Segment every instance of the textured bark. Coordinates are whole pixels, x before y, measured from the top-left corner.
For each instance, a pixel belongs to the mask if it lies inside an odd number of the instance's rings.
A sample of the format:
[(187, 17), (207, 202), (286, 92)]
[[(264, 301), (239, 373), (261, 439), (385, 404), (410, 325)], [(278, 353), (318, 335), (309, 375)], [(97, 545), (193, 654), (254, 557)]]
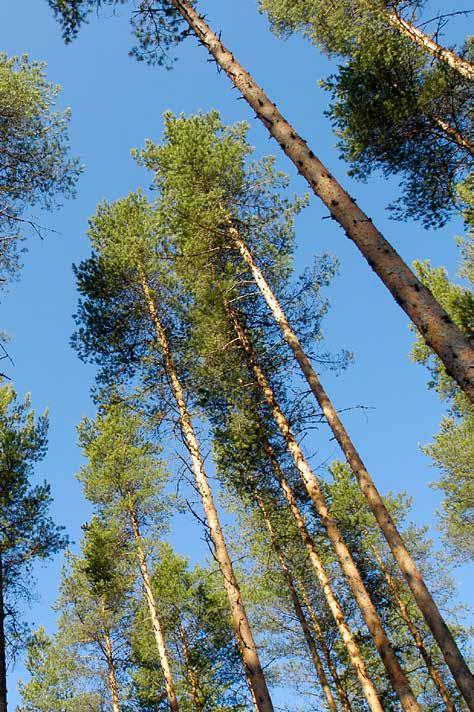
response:
[(458, 56), (456, 53), (442, 46), (427, 34), (403, 18), (397, 12), (388, 12), (390, 24), (402, 34), (406, 36), (438, 59), (446, 63), (453, 69), (468, 79), (474, 82), (474, 65)]
[(3, 562), (0, 554), (0, 712), (7, 712), (7, 685), (6, 662), (6, 649), (5, 626), (5, 613), (4, 598), (5, 594), (4, 587), (4, 581)]
[(233, 568), (216, 508), (205, 470), (203, 460), (186, 403), (185, 395), (176, 371), (166, 333), (161, 323), (155, 303), (153, 293), (144, 273), (141, 273), (141, 284), (149, 312), (163, 356), (167, 376), (178, 408), (183, 439), (189, 453), (191, 464), (207, 521), (216, 559), (219, 564), (230, 605), (232, 621), (245, 669), (250, 689), (259, 712), (273, 712), (273, 707), (256, 646), (239, 587)]
[(395, 300), (411, 319), (428, 345), (434, 350), (444, 364), (447, 370), (474, 403), (474, 349), (471, 340), (461, 332), (431, 293), (421, 282), (396, 251), (372, 223), (371, 219), (356, 205), (355, 201), (336, 180), (285, 118), (261, 88), (229, 51), (187, 0), (168, 0), (176, 9), (256, 113), (258, 117), (307, 181), (314, 192), (327, 206), (332, 216), (341, 226), (391, 293)]
[(136, 543), (139, 565), (150, 615), (152, 621), (153, 631), (163, 674), (165, 682), (167, 696), (170, 708), (172, 712), (178, 712), (178, 702), (166, 644), (163, 631), (153, 590), (151, 578), (141, 536), (139, 524), (136, 513), (133, 509), (130, 509), (130, 516)]
[(331, 712), (337, 712), (337, 707), (323, 666), (313, 637), (299, 598), (286, 558), (280, 545), (269, 514), (262, 497), (255, 493), (256, 500), (266, 525), (272, 545), (278, 559), (281, 571), (285, 580), (290, 596), (295, 613), (300, 625), (310, 652), (317, 676)]
[(200, 712), (204, 709), (205, 703), (200, 694), (198, 681), (192, 665), (188, 642), (186, 632), (182, 625), (178, 624), (179, 628), (179, 632), (183, 648), (187, 674), (194, 706), (196, 712)]
[(262, 427), (260, 435), (263, 447), (271, 463), (284, 495), (290, 507), (302, 541), (308, 553), (309, 558), (339, 632), (341, 638), (346, 648), (352, 665), (356, 674), (369, 707), (372, 712), (384, 712), (376, 690), (370, 678), (362, 655), (348, 625), (339, 602), (333, 591), (329, 577), (320, 558), (316, 548), (315, 543), (308, 530), (305, 518), (299, 508), (294, 493), (285, 476), (271, 445)]
[(375, 546), (371, 544), (371, 549), (378, 564), (393, 594), (396, 603), (419, 652), (424, 661), (429, 674), (444, 701), (447, 712), (456, 712), (451, 696), (439, 672), (436, 668), (428, 651), (425, 645), (422, 637), (411, 618), (407, 607), (399, 591), (397, 584), (385, 565), (379, 552)]
[(331, 515), (319, 484), (296, 439), (268, 381), (256, 357), (250, 340), (233, 308), (229, 306), (228, 311), (236, 333), (244, 350), (250, 367), (269, 407), (307, 490), (340, 563), (341, 568), (348, 582), (377, 649), (384, 664), (388, 676), (404, 710), (412, 712), (419, 712), (419, 707), (406, 675), (385, 632), (380, 618), (365, 586), (349, 550), (344, 542), (336, 521)]
[(336, 688), (340, 702), (345, 712), (352, 712), (351, 704), (346, 691), (336, 669), (320, 623), (303, 582), (299, 578), (298, 583), (298, 589), (301, 593), (304, 604), (309, 614), (314, 631), (320, 645), (323, 651), (324, 656)]
[(472, 154), (474, 153), (474, 148), (472, 144), (460, 134), (460, 132), (455, 129), (442, 119), (438, 117), (434, 117), (436, 122), (446, 135), (461, 147), (467, 150)]
[(301, 345), (280, 304), (237, 229), (231, 227), (229, 231), (232, 239), (238, 248), (285, 339), (292, 351), (337, 441), (358, 481), (359, 485), (401, 571), (414, 596), (415, 600), (427, 623), (462, 694), (470, 705), (474, 705), (474, 681), (468, 666), (461, 653), (452, 634), (425, 583), (421, 572), (410, 554), (396, 525), (386, 507), (381, 496), (356, 447), (352, 441), (308, 357)]
[(121, 712), (119, 697), (119, 689), (116, 674), (112, 643), (111, 640), (110, 635), (107, 631), (104, 635), (104, 644), (107, 661), (108, 673), (108, 682), (112, 705), (113, 712)]

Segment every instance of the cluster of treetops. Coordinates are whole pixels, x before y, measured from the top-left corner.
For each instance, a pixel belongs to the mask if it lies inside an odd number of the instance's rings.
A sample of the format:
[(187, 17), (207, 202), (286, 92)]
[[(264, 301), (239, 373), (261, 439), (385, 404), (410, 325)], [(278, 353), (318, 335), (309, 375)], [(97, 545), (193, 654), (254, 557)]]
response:
[[(96, 419), (85, 419), (77, 430), (86, 463), (77, 475), (95, 512), (84, 528), (80, 548), (67, 553), (57, 603), (57, 631), (49, 636), (42, 627), (33, 633), (21, 623), (25, 602), (34, 594), (31, 583), (34, 566), (70, 545), (65, 530), (50, 519), (50, 485), (34, 483), (35, 467), (46, 454), (48, 415), (38, 416), (4, 376), (0, 396), (0, 712), (7, 711), (7, 665), (25, 645), (28, 679), (20, 684), (21, 712), (70, 712), (188, 710), (273, 710), (272, 690), (304, 701), (298, 709), (359, 710), (474, 710), (474, 684), (465, 656), (469, 631), (459, 620), (449, 565), (472, 557), (472, 464), (474, 460), (473, 296), (468, 287), (448, 280), (447, 270), (419, 262), (410, 267), (317, 157), (316, 146), (308, 145), (199, 13), (199, 3), (182, 0), (136, 0), (131, 13), (138, 59), (167, 65), (171, 48), (189, 36), (197, 38), (241, 94), (357, 249), (353, 259), (364, 258), (412, 321), (416, 337), (412, 357), (429, 368), (430, 385), (446, 403), (447, 413), (426, 452), (441, 473), (436, 485), (445, 495), (440, 521), (445, 541), (444, 558), (436, 557), (426, 531), (408, 521), (410, 501), (404, 494), (381, 494), (327, 392), (318, 369), (345, 369), (351, 355), (326, 352), (320, 325), (328, 307), (323, 291), (337, 271), (336, 259), (322, 254), (302, 275), (293, 274), (294, 221), (308, 197), (288, 199), (288, 178), (276, 170), (274, 157), (255, 158), (247, 139), (247, 124), (223, 125), (217, 111), (191, 116), (165, 114), (163, 138), (133, 152), (137, 162), (152, 172), (152, 200), (139, 190), (112, 203), (104, 201), (90, 221), (91, 256), (74, 268), (80, 297), (73, 344), (80, 358), (96, 365)], [(374, 170), (400, 179), (400, 198), (390, 209), (397, 218), (419, 220), (428, 228), (442, 226), (457, 210), (472, 229), (472, 44), (455, 49), (441, 45), (433, 27), (422, 23), (421, 0), (260, 0), (278, 36), (300, 33), (337, 61), (337, 71), (322, 83), (332, 97), (328, 110), (352, 175), (364, 181)], [(68, 114), (54, 109), (58, 88), (48, 83), (42, 63), (0, 54), (0, 271), (5, 284), (18, 274), (27, 229), (40, 230), (27, 216), (32, 205), (53, 208), (61, 197), (72, 195), (83, 166), (68, 155)], [(210, 550), (210, 564), (193, 567), (165, 541), (173, 516), (195, 516)], [(116, 0), (48, 0), (69, 42), (92, 12)], [(341, 460), (315, 470), (301, 443), (305, 433), (318, 426), (340, 446)], [(459, 240), (463, 283), (473, 282), (473, 246), (468, 237)], [(231, 513), (232, 526), (221, 527), (220, 506)], [(175, 451), (182, 466), (169, 466)], [(212, 469), (205, 457), (211, 441)]]

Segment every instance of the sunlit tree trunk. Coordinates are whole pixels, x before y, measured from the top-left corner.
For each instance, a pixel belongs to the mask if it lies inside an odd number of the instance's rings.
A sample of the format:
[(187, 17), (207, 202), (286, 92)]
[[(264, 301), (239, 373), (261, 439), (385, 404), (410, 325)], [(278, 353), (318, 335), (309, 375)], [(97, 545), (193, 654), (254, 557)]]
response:
[(268, 512), (262, 497), (255, 492), (256, 500), (266, 525), (273, 548), (277, 556), (281, 570), (287, 586), (295, 613), (300, 625), (310, 652), (316, 672), (317, 676), (331, 712), (337, 712), (337, 707), (323, 666), (313, 637), (305, 615), (284, 554), (280, 546)]
[(311, 188), (322, 200), (328, 208), (332, 216), (342, 227), (348, 238), (354, 242), (369, 264), (392, 294), (395, 300), (411, 319), (426, 342), (435, 352), (445, 365), (447, 371), (474, 403), (474, 351), (471, 341), (459, 329), (425, 286), (421, 282), (396, 251), (377, 229), (369, 218), (330, 173), (255, 81), (214, 33), (188, 0), (167, 0), (179, 13), (253, 109), (258, 117), (308, 182)]
[(462, 148), (467, 149), (472, 155), (474, 152), (474, 148), (472, 144), (460, 134), (461, 133), (451, 126), (445, 121), (439, 117), (435, 116), (434, 119), (437, 124), (446, 135), (453, 141)]
[(386, 567), (380, 554), (375, 546), (371, 545), (371, 550), (392, 592), (396, 603), (419, 652), (426, 665), (428, 672), (440, 694), (444, 702), (448, 712), (455, 712), (455, 708), (449, 692), (440, 674), (434, 665), (430, 655), (425, 645), (422, 637), (411, 618), (406, 605), (399, 591), (397, 584)]
[(170, 708), (174, 712), (178, 712), (178, 702), (166, 644), (158, 612), (156, 601), (153, 590), (151, 578), (145, 553), (138, 520), (136, 513), (131, 507), (130, 512), (130, 516), (136, 543), (137, 553), (139, 561), (139, 565), (150, 615), (152, 623), (155, 640), (166, 687), (167, 696)]
[(339, 602), (332, 588), (330, 580), (325, 568), (316, 548), (315, 543), (308, 530), (305, 518), (299, 508), (293, 491), (286, 478), (274, 451), (262, 426), (259, 433), (263, 447), (272, 466), (283, 493), (289, 505), (302, 541), (308, 553), (309, 558), (339, 632), (341, 638), (347, 650), (351, 664), (356, 674), (369, 707), (372, 712), (384, 712), (376, 690), (367, 671), (363, 657), (353, 636)]
[[(422, 574), (409, 552), (397, 527), (386, 507), (381, 496), (356, 447), (352, 441), (297, 336), (290, 324), (279, 302), (254, 259), (247, 245), (235, 227), (231, 227), (229, 231), (232, 239), (238, 248), (285, 339), (292, 351), (333, 433), (358, 481), (359, 485), (401, 571), (413, 594), (416, 602), (441, 650), (446, 662), (461, 690), (465, 687), (465, 682), (473, 684), (472, 676), (455, 640), (424, 581)], [(471, 686), (470, 695), (474, 694)]]
[(117, 678), (112, 644), (110, 634), (106, 631), (104, 635), (104, 643), (108, 672), (108, 682), (110, 694), (111, 695), (112, 707), (113, 712), (121, 712), (119, 697), (119, 688)]
[(5, 626), (5, 609), (4, 598), (5, 594), (4, 587), (4, 581), (3, 560), (0, 554), (0, 712), (7, 712), (7, 685), (6, 662), (6, 649)]
[(322, 649), (329, 670), (333, 679), (340, 702), (345, 712), (352, 712), (351, 704), (346, 691), (337, 671), (328, 646), (320, 623), (310, 599), (306, 588), (301, 579), (298, 579), (298, 589), (300, 592), (305, 606), (309, 614), (314, 631)]
[(454, 52), (442, 46), (426, 33), (403, 18), (397, 13), (392, 11), (388, 13), (389, 20), (390, 24), (402, 34), (410, 39), (438, 59), (446, 63), (453, 69), (468, 79), (474, 82), (474, 65), (460, 57)]
[(216, 558), (221, 570), (230, 605), (233, 625), (238, 642), (250, 689), (258, 709), (262, 712), (273, 712), (273, 707), (255, 642), (229, 554), (213, 497), (204, 467), (203, 460), (186, 403), (184, 392), (177, 374), (166, 334), (159, 317), (152, 290), (145, 275), (142, 271), (141, 276), (141, 284), (151, 320), (154, 326), (163, 356), (166, 373), (178, 408), (183, 439), (188, 450), (198, 490), (200, 494)]
[(228, 312), (257, 383), (271, 411), (308, 493), (313, 503), (335, 552), (377, 649), (384, 664), (388, 676), (404, 710), (411, 712), (419, 712), (419, 707), (408, 680), (397, 658), (394, 650), (385, 632), (381, 620), (366, 588), (349, 550), (344, 542), (336, 521), (330, 513), (320, 486), (296, 439), (268, 381), (257, 359), (248, 335), (242, 326), (234, 308), (228, 305)]

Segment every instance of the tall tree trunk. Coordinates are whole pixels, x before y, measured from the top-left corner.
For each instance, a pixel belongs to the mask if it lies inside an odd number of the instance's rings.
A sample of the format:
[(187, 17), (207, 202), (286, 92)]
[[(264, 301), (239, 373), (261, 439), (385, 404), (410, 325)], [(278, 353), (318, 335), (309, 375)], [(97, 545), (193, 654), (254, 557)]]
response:
[(286, 479), (283, 470), (260, 422), (260, 434), (262, 445), (265, 451), (291, 510), (302, 541), (307, 551), (312, 566), (315, 572), (328, 605), (337, 627), (342, 640), (348, 652), (349, 658), (356, 674), (371, 712), (384, 712), (381, 704), (376, 690), (367, 671), (363, 657), (353, 636), (339, 602), (332, 588), (329, 577), (316, 548), (315, 543), (308, 530), (305, 518), (299, 508), (293, 491)]
[(345, 712), (352, 712), (350, 701), (345, 688), (340, 678), (333, 660), (320, 623), (310, 599), (305, 586), (302, 580), (298, 578), (298, 588), (302, 596), (304, 604), (309, 614), (314, 631), (317, 638), (323, 651), (324, 656), (334, 682), (340, 701)]
[(408, 680), (399, 662), (383, 627), (382, 622), (366, 588), (349, 550), (344, 542), (336, 521), (331, 515), (319, 484), (297, 441), (268, 381), (257, 359), (250, 340), (239, 319), (235, 310), (228, 304), (228, 312), (245, 353), (250, 367), (269, 407), (300, 475), (319, 515), (324, 528), (336, 554), (364, 619), (383, 662), (391, 683), (399, 698), (404, 710), (412, 712), (419, 712), (419, 707)]
[(167, 376), (178, 408), (183, 439), (189, 453), (197, 487), (200, 494), (216, 557), (221, 570), (230, 605), (233, 625), (240, 649), (248, 681), (257, 709), (261, 712), (273, 712), (273, 707), (258, 653), (237, 580), (233, 568), (216, 508), (205, 470), (203, 460), (186, 403), (184, 392), (177, 374), (166, 333), (161, 323), (155, 303), (153, 294), (145, 274), (141, 272), (141, 284), (151, 319), (162, 351)]
[(248, 247), (235, 227), (230, 227), (231, 238), (238, 248), (285, 339), (292, 351), (334, 435), (358, 481), (359, 485), (400, 569), (412, 592), (416, 602), (441, 650), (445, 660), (459, 688), (469, 705), (474, 705), (474, 682), (472, 674), (457, 645), (455, 640), (424, 581), (422, 574), (409, 552), (397, 527), (386, 507), (381, 496), (356, 447), (352, 441), (310, 361), (302, 347), (279, 302), (254, 259)]
[(187, 674), (194, 706), (196, 712), (202, 712), (205, 704), (199, 692), (199, 684), (194, 670), (192, 664), (186, 632), (181, 623), (178, 623), (179, 633), (183, 648)]
[(335, 179), (307, 145), (251, 76), (225, 47), (188, 0), (167, 0), (176, 9), (256, 113), (258, 117), (307, 181), (314, 192), (327, 206), (332, 216), (343, 228), (348, 238), (354, 242), (369, 264), (392, 294), (395, 300), (411, 319), (426, 342), (435, 352), (444, 364), (447, 370), (474, 403), (474, 351), (471, 341), (461, 332), (441, 306), (394, 249), (373, 224), (371, 219), (357, 206), (355, 201)]
[(138, 519), (135, 511), (132, 507), (130, 510), (130, 516), (136, 542), (139, 565), (152, 624), (154, 635), (165, 683), (167, 696), (170, 708), (172, 712), (178, 712), (178, 702), (166, 644), (162, 628), (152, 584), (142, 540)]
[(437, 124), (446, 135), (453, 141), (462, 148), (467, 149), (472, 155), (474, 152), (474, 148), (472, 144), (466, 139), (461, 135), (461, 133), (451, 126), (445, 121), (439, 117), (435, 116), (434, 119)]
[(468, 79), (474, 82), (474, 65), (458, 56), (456, 53), (442, 46), (427, 34), (403, 18), (396, 12), (388, 12), (389, 23), (402, 34), (410, 39), (438, 59), (446, 63), (453, 69)]
[(428, 672), (440, 694), (445, 704), (447, 712), (456, 712), (451, 696), (440, 674), (436, 668), (420, 633), (411, 619), (408, 609), (399, 591), (397, 584), (388, 570), (377, 548), (372, 544), (370, 548), (393, 594), (396, 603), (419, 652), (426, 665)]
[(7, 696), (6, 649), (5, 626), (5, 615), (4, 598), (5, 594), (4, 587), (4, 576), (2, 555), (0, 553), (0, 712), (7, 712)]
[(299, 622), (311, 655), (318, 679), (327, 701), (329, 709), (333, 712), (337, 712), (337, 707), (323, 666), (313, 637), (305, 615), (283, 551), (280, 546), (267, 509), (262, 497), (255, 491), (255, 497), (259, 508), (262, 514), (274, 550), (277, 556), (281, 570), (287, 586), (296, 616)]
[(112, 707), (113, 712), (121, 712), (119, 697), (119, 689), (116, 674), (115, 664), (112, 644), (109, 632), (107, 630), (104, 635), (104, 640), (108, 671), (108, 682), (110, 694), (111, 695)]

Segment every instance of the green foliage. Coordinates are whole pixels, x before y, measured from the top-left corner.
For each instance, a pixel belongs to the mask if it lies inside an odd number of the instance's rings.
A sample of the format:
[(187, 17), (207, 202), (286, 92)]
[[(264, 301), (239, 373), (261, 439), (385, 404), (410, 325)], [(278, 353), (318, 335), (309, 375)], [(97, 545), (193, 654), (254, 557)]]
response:
[[(462, 139), (472, 143), (472, 98), (470, 82), (443, 62), (438, 61), (391, 25), (389, 16), (394, 10), (412, 21), (423, 2), (387, 3), (383, 0), (339, 0), (330, 4), (321, 0), (260, 0), (261, 9), (268, 14), (275, 32), (284, 36), (293, 32), (300, 32), (325, 52), (342, 60), (337, 72), (320, 84), (333, 95), (329, 113), (338, 136), (341, 155), (350, 164), (350, 174), (364, 181), (373, 171), (381, 171), (384, 176), (400, 175), (402, 195), (390, 208), (397, 219), (419, 218), (426, 227), (443, 225), (459, 203), (455, 185), (472, 170), (472, 151), (462, 143)], [(464, 53), (469, 57), (473, 48), (468, 44)]]
[(59, 637), (50, 638), (43, 628), (39, 628), (30, 639), (27, 649), (26, 666), (30, 679), (26, 683), (20, 682), (19, 687), (21, 703), (16, 712), (105, 712), (107, 708), (101, 691), (87, 690), (88, 686), (93, 688), (93, 682), (91, 671), (72, 650), (63, 645)]
[(48, 82), (45, 75), (45, 65), (29, 60), (27, 56), (9, 57), (1, 52), (0, 57), (0, 142), (2, 146), (0, 161), (0, 280), (5, 281), (14, 276), (18, 268), (21, 251), (20, 243), (22, 219), (25, 210), (35, 205), (48, 209), (56, 206), (60, 195), (71, 196), (82, 168), (78, 160), (69, 157), (68, 130), (70, 111), (56, 112), (55, 107), (60, 88)]
[[(228, 605), (225, 592), (215, 571), (197, 566), (191, 569), (186, 559), (176, 554), (169, 544), (162, 544), (159, 549), (159, 559), (153, 575), (153, 588), (172, 659), (181, 710), (190, 711), (198, 708), (216, 712), (227, 712), (245, 709), (244, 700), (245, 682), (228, 612)], [(144, 602), (136, 617), (133, 632), (133, 647), (138, 666), (135, 676), (137, 695), (145, 709), (153, 709), (153, 705), (163, 688), (163, 680), (156, 650), (149, 626), (146, 604)]]
[(46, 454), (48, 421), (47, 412), (38, 418), (31, 408), (29, 395), (21, 402), (12, 385), (0, 385), (0, 392), (0, 527), (0, 561), (3, 577), (3, 589), (0, 593), (3, 597), (7, 615), (7, 638), (10, 642), (10, 654), (14, 654), (17, 645), (22, 643), (25, 631), (21, 613), (21, 603), (24, 599), (28, 601), (33, 594), (32, 572), (35, 562), (47, 560), (63, 548), (68, 543), (63, 528), (56, 526), (49, 514), (51, 502), (50, 486), (45, 482), (35, 485), (31, 483), (36, 463), (42, 460)]

